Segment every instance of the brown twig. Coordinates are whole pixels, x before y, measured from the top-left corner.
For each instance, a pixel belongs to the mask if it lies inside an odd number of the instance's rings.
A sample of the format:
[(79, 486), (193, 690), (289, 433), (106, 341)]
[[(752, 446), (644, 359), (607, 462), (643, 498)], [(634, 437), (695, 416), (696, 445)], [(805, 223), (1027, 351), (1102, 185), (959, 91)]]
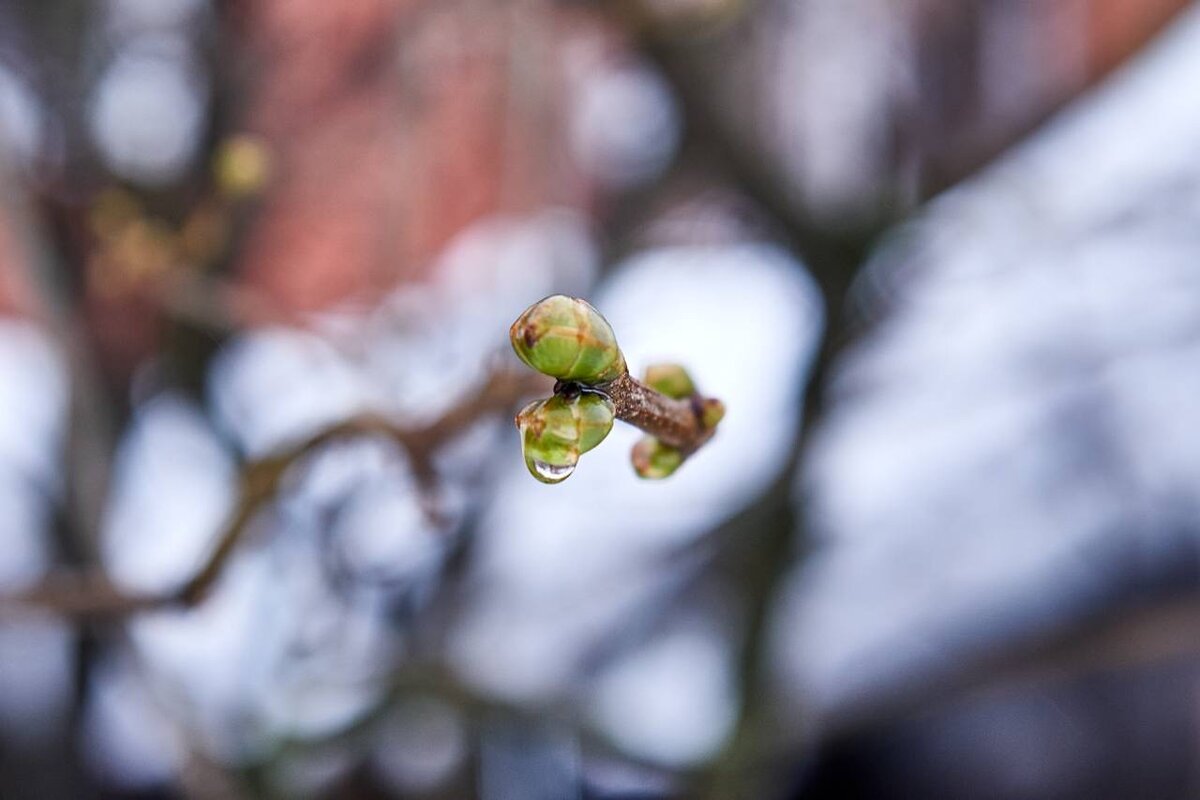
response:
[(703, 424), (701, 399), (698, 394), (687, 400), (675, 399), (666, 396), (625, 373), (601, 388), (613, 402), (617, 418), (640, 429), (667, 444), (678, 449), (685, 455), (693, 453), (713, 436), (715, 429), (707, 427)]
[(190, 607), (202, 602), (217, 582), (257, 513), (279, 494), (284, 477), (295, 464), (331, 442), (362, 436), (380, 436), (391, 440), (407, 451), (420, 484), (429, 485), (434, 477), (433, 454), (440, 447), (476, 420), (511, 407), (519, 398), (536, 390), (535, 376), (504, 369), (493, 372), (485, 386), (432, 423), (419, 427), (402, 427), (382, 416), (367, 414), (344, 420), (274, 455), (246, 463), (242, 471), (238, 499), (214, 547), (204, 564), (179, 590), (162, 594), (131, 594), (115, 585), (100, 567), (78, 572), (56, 572), (47, 577), (39, 586), (16, 595), (0, 598), (0, 617), (14, 613), (44, 611), (85, 619), (117, 618), (144, 611), (175, 607)]

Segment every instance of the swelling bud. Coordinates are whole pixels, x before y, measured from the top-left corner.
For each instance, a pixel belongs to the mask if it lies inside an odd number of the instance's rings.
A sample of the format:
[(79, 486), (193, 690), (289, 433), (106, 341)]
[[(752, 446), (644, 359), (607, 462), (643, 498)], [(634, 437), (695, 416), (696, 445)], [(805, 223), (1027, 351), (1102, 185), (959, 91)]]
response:
[(572, 381), (588, 385), (595, 385), (610, 382), (626, 372), (626, 365), (611, 326), (597, 310), (583, 300), (555, 294), (540, 301), (526, 309), (510, 328), (510, 338), (514, 351), (523, 362), (539, 372), (562, 381)]
[(516, 425), (520, 432), (525, 463), (531, 474), (542, 483), (558, 483), (569, 477), (574, 471), (580, 456), (597, 446), (611, 431), (614, 420), (614, 406), (608, 398), (598, 394), (584, 392), (570, 399), (559, 395), (527, 405), (516, 417)]
[(639, 440), (632, 450), (631, 459), (634, 469), (638, 476), (644, 479), (657, 480), (669, 477), (682, 465), (684, 458), (679, 450), (663, 443), (650, 435)]

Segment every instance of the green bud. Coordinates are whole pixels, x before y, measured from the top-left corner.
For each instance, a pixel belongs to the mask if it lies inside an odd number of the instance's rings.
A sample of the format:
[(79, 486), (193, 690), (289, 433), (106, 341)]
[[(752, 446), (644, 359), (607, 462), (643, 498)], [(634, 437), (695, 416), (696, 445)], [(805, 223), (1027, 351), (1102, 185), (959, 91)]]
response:
[(665, 396), (676, 399), (685, 399), (692, 396), (696, 392), (694, 384), (689, 374), (682, 366), (675, 364), (658, 364), (647, 367), (644, 375), (643, 382)]
[(555, 294), (530, 306), (510, 327), (510, 339), (514, 350), (521, 360), (535, 370), (560, 380), (578, 382), (591, 385), (605, 383), (618, 377), (626, 371), (625, 362), (611, 327), (601, 314), (584, 300)]
[(572, 474), (581, 454), (589, 451), (598, 445), (612, 429), (614, 418), (614, 409), (610, 400), (602, 395), (584, 392), (569, 400), (559, 395), (527, 405), (516, 417), (516, 424), (521, 434), (524, 457), (527, 467), (533, 476), (544, 483), (559, 483)]
[(651, 436), (645, 436), (635, 445), (632, 452), (632, 461), (635, 471), (641, 478), (654, 480), (667, 478), (675, 472), (683, 462), (683, 455), (679, 450), (663, 443)]
[(706, 429), (711, 429), (716, 427), (724, 417), (726, 410), (724, 404), (719, 400), (712, 398), (707, 398), (702, 401), (701, 419), (702, 423)]

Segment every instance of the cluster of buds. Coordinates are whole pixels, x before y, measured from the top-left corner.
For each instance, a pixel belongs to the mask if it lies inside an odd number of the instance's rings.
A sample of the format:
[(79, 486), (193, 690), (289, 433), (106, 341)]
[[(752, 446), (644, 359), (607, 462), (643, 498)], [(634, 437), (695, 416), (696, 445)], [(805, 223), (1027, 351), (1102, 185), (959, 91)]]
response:
[(634, 471), (643, 478), (660, 479), (671, 475), (712, 436), (725, 411), (722, 402), (699, 395), (689, 374), (679, 365), (650, 366), (641, 382), (631, 377), (610, 324), (596, 309), (581, 299), (557, 295), (540, 300), (524, 312), (510, 328), (510, 339), (517, 356), (530, 367), (557, 380), (554, 396), (529, 404), (515, 417), (527, 466), (533, 476), (544, 483), (558, 483), (572, 475), (581, 455), (596, 447), (607, 436), (617, 418), (634, 425), (648, 434), (632, 449)]

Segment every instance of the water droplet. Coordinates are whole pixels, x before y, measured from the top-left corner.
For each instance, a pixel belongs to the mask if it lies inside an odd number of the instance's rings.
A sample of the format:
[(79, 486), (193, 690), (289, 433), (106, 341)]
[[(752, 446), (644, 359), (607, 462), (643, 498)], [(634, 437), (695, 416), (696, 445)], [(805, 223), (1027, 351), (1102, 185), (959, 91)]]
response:
[(562, 482), (572, 475), (576, 468), (576, 464), (557, 465), (531, 458), (527, 458), (526, 463), (531, 473), (541, 482), (551, 484)]
[(556, 396), (527, 406), (519, 415), (516, 421), (521, 434), (523, 456), (528, 470), (539, 481), (550, 484), (558, 483), (566, 479), (573, 473), (579, 458), (578, 435), (578, 419), (574, 416), (572, 407), (563, 406), (564, 401)]

